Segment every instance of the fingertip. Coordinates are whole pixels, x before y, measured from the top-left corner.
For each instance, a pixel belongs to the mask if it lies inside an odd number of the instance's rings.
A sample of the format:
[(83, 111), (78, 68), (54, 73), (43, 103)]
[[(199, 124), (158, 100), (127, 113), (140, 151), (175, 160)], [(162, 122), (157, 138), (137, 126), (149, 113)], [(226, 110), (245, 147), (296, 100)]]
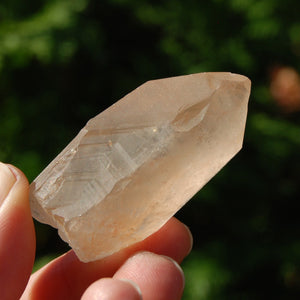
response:
[(137, 283), (141, 290), (144, 300), (153, 299), (159, 300), (170, 299), (177, 300), (181, 299), (185, 283), (184, 274), (181, 268), (176, 261), (169, 257), (148, 252), (141, 252), (134, 255), (125, 262), (123, 266), (118, 270), (114, 276), (115, 279), (125, 278), (134, 282)]

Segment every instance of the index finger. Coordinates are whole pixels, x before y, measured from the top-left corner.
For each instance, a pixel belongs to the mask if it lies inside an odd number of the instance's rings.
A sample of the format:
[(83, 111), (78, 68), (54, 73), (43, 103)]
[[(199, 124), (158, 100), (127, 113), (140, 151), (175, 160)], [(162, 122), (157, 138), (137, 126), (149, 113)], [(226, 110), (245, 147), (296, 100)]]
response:
[(192, 244), (191, 233), (185, 225), (173, 217), (158, 231), (143, 241), (101, 260), (88, 263), (84, 263), (80, 262), (73, 251), (71, 251), (53, 261), (32, 275), (28, 285), (21, 299), (70, 299), (79, 299), (88, 286), (95, 281), (103, 277), (111, 277), (128, 258), (138, 251), (148, 251), (163, 255), (168, 256), (180, 263), (186, 255), (190, 252)]

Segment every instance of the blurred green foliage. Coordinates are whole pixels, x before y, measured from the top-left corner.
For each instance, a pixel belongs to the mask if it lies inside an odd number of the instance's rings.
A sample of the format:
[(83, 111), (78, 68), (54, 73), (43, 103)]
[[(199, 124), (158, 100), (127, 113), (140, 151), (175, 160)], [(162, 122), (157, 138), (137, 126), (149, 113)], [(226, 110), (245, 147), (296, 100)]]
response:
[[(12, 0), (2, 0), (0, 8), (0, 160), (12, 163), (22, 169), (31, 181), (71, 139), (87, 120), (145, 81), (151, 79), (205, 71), (229, 71), (244, 74), (252, 80), (253, 89), (250, 101), (244, 148), (203, 190), (178, 213), (178, 217), (190, 226), (196, 241), (192, 255), (183, 264), (187, 277), (184, 299), (300, 299), (300, 223), (299, 219), (300, 173), (300, 115), (298, 109), (285, 109), (271, 92), (272, 70), (288, 66), (296, 72), (300, 70), (300, 2), (293, 0), (214, 0), (210, 1), (180, 0), (153, 1), (147, 0), (88, 0), (32, 1), (28, 3)], [(47, 226), (37, 224), (38, 250), (38, 262), (43, 265), (45, 259), (63, 251), (66, 247)], [(289, 97), (285, 97), (285, 105), (289, 105)]]

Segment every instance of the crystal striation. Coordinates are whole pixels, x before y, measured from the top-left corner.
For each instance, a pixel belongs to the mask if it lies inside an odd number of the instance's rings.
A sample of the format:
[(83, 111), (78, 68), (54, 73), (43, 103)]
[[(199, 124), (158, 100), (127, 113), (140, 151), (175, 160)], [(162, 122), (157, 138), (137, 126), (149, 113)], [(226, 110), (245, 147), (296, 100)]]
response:
[(60, 235), (73, 249), (81, 261), (86, 262), (102, 258), (144, 239), (159, 229), (172, 216), (237, 153), (241, 149), (244, 133), (250, 89), (250, 80), (242, 75), (227, 73), (202, 73), (150, 81), (142, 85), (90, 121), (71, 142), (32, 183), (30, 189), (30, 197), (32, 213), (37, 220), (57, 228)]

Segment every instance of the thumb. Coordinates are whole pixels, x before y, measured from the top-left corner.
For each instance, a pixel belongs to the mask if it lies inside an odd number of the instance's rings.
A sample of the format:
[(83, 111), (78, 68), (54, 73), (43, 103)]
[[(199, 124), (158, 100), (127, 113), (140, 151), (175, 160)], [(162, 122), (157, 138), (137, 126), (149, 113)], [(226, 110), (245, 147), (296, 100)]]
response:
[(19, 299), (25, 288), (31, 273), (35, 254), (35, 235), (32, 217), (31, 216), (28, 196), (29, 194), (29, 187), (27, 179), (22, 172), (13, 166), (0, 163), (0, 281), (1, 299)]

